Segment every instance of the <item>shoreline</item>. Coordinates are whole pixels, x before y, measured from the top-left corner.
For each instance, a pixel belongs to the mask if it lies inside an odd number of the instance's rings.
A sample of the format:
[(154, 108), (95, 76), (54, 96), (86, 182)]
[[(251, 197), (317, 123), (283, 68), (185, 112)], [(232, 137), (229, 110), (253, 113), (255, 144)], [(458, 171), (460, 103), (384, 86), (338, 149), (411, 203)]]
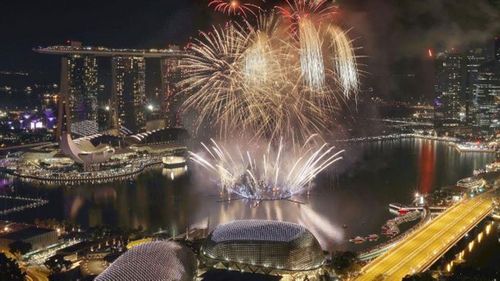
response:
[(463, 153), (471, 152), (478, 153), (496, 153), (496, 150), (489, 148), (472, 147), (468, 147), (460, 143), (460, 140), (456, 138), (431, 136), (418, 134), (410, 134), (395, 134), (374, 136), (364, 137), (350, 138), (346, 139), (334, 140), (331, 142), (342, 143), (355, 143), (370, 142), (391, 140), (414, 139), (418, 139), (438, 141), (443, 142), (452, 147), (456, 148), (458, 152)]
[(49, 177), (37, 176), (21, 174), (15, 171), (7, 169), (1, 172), (15, 177), (28, 182), (32, 181), (37, 182), (44, 184), (68, 184), (73, 185), (87, 183), (106, 183), (124, 180), (130, 179), (145, 171), (145, 170), (154, 166), (159, 166), (164, 163), (160, 160), (158, 161), (153, 161), (153, 162), (141, 165), (139, 168), (127, 172), (122, 174), (107, 176), (84, 178), (67, 179), (65, 178)]

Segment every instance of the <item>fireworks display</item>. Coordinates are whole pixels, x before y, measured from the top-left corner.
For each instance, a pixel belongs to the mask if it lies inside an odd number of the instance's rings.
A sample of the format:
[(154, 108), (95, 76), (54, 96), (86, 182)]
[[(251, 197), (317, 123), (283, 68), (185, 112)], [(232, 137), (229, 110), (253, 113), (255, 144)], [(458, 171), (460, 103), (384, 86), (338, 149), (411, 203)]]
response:
[(335, 26), (329, 26), (328, 31), (332, 37), (331, 45), (335, 55), (333, 61), (335, 70), (339, 79), (338, 83), (342, 90), (345, 97), (349, 98), (351, 93), (356, 93), (359, 87), (358, 72), (356, 63), (354, 50), (351, 42), (344, 32), (339, 28)]
[(263, 148), (255, 148), (250, 151), (243, 151), (238, 148), (234, 152), (212, 140), (210, 145), (203, 144), (206, 153), (209, 157), (205, 158), (199, 154), (191, 153), (192, 159), (197, 163), (205, 168), (218, 178), (221, 191), (247, 198), (257, 200), (265, 200), (286, 199), (303, 192), (305, 187), (322, 171), (332, 164), (341, 159), (340, 155), (342, 151), (334, 152), (334, 148), (324, 144), (318, 147), (310, 145), (314, 135), (299, 149), (294, 148), (290, 149), (284, 146), (281, 140), (276, 150), (269, 144)]
[(224, 190), (249, 198), (288, 197), (302, 192), (316, 175), (339, 159), (338, 153), (333, 153), (333, 148), (324, 143), (320, 134), (328, 131), (333, 125), (334, 117), (340, 107), (357, 94), (359, 87), (359, 78), (355, 52), (351, 41), (344, 30), (334, 22), (337, 7), (325, 0), (285, 0), (283, 5), (265, 13), (248, 2), (226, 1), (210, 1), (210, 6), (219, 11), (234, 14), (236, 9), (248, 10), (254, 17), (250, 20), (243, 11), (241, 20), (228, 22), (221, 26), (214, 26), (210, 32), (201, 32), (200, 37), (192, 42), (181, 65), (184, 77), (179, 86), (182, 90), (179, 94), (187, 96), (183, 105), (183, 112), (196, 111), (195, 130), (202, 128), (215, 128), (225, 144), (230, 137), (233, 144), (244, 137), (247, 143), (264, 141), (268, 144), (265, 151), (248, 149), (243, 153), (237, 149), (226, 148), (213, 141), (211, 146), (205, 146), (205, 150), (211, 157), (205, 158), (192, 153), (193, 160), (217, 176)]
[(300, 56), (301, 74), (305, 83), (309, 88), (310, 90), (317, 91), (322, 91), (325, 84), (325, 68), (321, 44), (322, 46), (322, 41), (318, 32), (312, 21), (306, 18), (306, 19), (300, 21), (299, 27), (300, 45)]
[(336, 12), (336, 7), (332, 5), (330, 1), (324, 0), (285, 0), (286, 5), (276, 7), (279, 12), (289, 23), (290, 30), (292, 34), (296, 34), (301, 21), (306, 19), (310, 20), (314, 20), (320, 22), (327, 22), (331, 20), (334, 16)]
[[(257, 137), (295, 139), (303, 142), (309, 135), (328, 128), (340, 103), (351, 97), (356, 95), (359, 87), (356, 57), (350, 40), (342, 29), (327, 19), (327, 15), (333, 15), (333, 9), (324, 1), (295, 0), (277, 12), (257, 16), (255, 26), (245, 20), (240, 24), (231, 21), (222, 26), (214, 27), (209, 33), (202, 32), (200, 37), (193, 42), (189, 49), (190, 53), (183, 61), (181, 66), (186, 76), (179, 86), (189, 95), (183, 107), (187, 110), (194, 110), (199, 113), (196, 124), (198, 128), (204, 123), (210, 123), (219, 129), (222, 137), (240, 132), (251, 133)], [(298, 27), (297, 36), (289, 33), (290, 26), (284, 14), (297, 20)]]
[(260, 10), (259, 6), (254, 4), (245, 2), (245, 0), (210, 0), (208, 6), (213, 8), (217, 11), (231, 15), (240, 15), (245, 17), (251, 14), (255, 16), (256, 12)]

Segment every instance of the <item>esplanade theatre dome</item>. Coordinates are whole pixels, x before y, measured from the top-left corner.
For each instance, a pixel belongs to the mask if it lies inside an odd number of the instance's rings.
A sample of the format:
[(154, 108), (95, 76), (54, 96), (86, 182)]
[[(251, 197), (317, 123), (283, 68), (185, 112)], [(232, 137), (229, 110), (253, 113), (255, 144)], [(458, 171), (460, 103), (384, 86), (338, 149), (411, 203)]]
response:
[(144, 244), (133, 248), (128, 251), (121, 256), (114, 262), (102, 273), (94, 280), (98, 281), (191, 281), (195, 277), (196, 271), (196, 258), (190, 249), (173, 242), (166, 242), (162, 241)]
[(205, 259), (208, 265), (220, 263), (224, 264), (229, 267), (232, 265), (243, 265), (255, 268), (265, 268), (282, 271), (307, 271), (314, 270), (322, 266), (325, 260), (325, 257), (319, 243), (313, 235), (304, 227), (300, 225), (291, 223), (275, 221), (259, 220), (241, 220), (218, 226), (211, 232), (201, 250), (201, 254)]

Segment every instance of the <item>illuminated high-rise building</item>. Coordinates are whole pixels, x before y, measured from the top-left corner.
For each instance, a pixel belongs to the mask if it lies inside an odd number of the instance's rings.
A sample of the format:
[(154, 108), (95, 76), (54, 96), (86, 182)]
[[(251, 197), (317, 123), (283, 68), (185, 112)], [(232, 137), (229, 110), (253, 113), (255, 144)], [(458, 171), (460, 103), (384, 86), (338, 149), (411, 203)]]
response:
[(436, 63), (437, 82), (435, 88), (437, 98), (436, 101), (436, 112), (435, 110), (436, 124), (439, 127), (456, 127), (465, 121), (466, 113), (465, 92), (465, 59), (463, 55), (454, 51), (448, 51), (438, 55)]
[(478, 80), (479, 70), (482, 65), (491, 59), (491, 53), (490, 49), (484, 46), (484, 47), (473, 48), (467, 51), (465, 55), (465, 95), (466, 117), (466, 122), (468, 126), (474, 124), (475, 114), (474, 100), (476, 85)]
[(112, 107), (114, 119), (113, 121), (115, 128), (119, 128), (124, 127), (133, 132), (138, 132), (144, 129), (145, 125), (145, 104), (146, 100), (145, 77), (145, 69), (146, 65), (144, 57), (126, 56), (117, 56), (112, 58)]
[[(178, 86), (178, 83), (181, 79), (183, 74), (180, 68), (181, 59), (181, 55), (176, 56), (170, 56), (163, 59), (161, 63), (163, 91), (164, 95), (162, 102), (162, 110), (163, 118), (165, 119), (167, 127), (179, 127), (181, 122), (179, 111), (183, 101), (182, 96), (176, 94), (181, 90)], [(179, 48), (175, 46), (169, 48), (176, 51), (180, 54)]]
[[(72, 132), (81, 135), (88, 135), (107, 130), (111, 128), (127, 134), (138, 132), (146, 128), (145, 112), (146, 104), (146, 60), (159, 60), (161, 65), (162, 81), (158, 91), (161, 96), (161, 103), (162, 115), (166, 122), (159, 122), (162, 126), (175, 127), (179, 126), (179, 109), (181, 102), (175, 95), (179, 90), (176, 86), (182, 74), (179, 69), (180, 60), (184, 52), (177, 47), (172, 47), (168, 49), (117, 49), (101, 47), (82, 46), (81, 42), (69, 42), (69, 45), (63, 45), (35, 48), (34, 51), (44, 54), (58, 55), (62, 56), (61, 79), (61, 94), (67, 96), (72, 124)], [(98, 68), (98, 59), (108, 62), (107, 58), (111, 58), (111, 77), (107, 72)], [(106, 102), (106, 94), (109, 81), (111, 79), (111, 103)]]
[(97, 122), (98, 117), (97, 114), (98, 79), (98, 65), (96, 56), (69, 55), (62, 58), (62, 68), (64, 70), (61, 76), (61, 84), (67, 84), (67, 99), (70, 110), (70, 117), (73, 124), (72, 128), (72, 132), (81, 135), (87, 135), (97, 133), (98, 129)]
[(473, 108), (474, 118), (473, 123), (476, 129), (483, 134), (489, 134), (494, 133), (500, 129), (500, 61), (492, 60), (480, 66), (478, 73), (477, 80), (474, 86)]

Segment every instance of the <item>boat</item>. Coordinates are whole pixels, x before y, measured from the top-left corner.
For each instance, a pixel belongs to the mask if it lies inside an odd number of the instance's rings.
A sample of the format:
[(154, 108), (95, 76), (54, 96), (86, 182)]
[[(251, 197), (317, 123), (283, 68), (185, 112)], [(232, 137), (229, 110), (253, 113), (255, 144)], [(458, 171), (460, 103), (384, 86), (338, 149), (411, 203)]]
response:
[(365, 238), (369, 241), (377, 241), (379, 238), (380, 237), (376, 234), (371, 234)]
[(365, 242), (366, 240), (365, 238), (358, 236), (354, 238), (352, 238), (348, 241), (355, 244), (360, 244)]
[(398, 233), (399, 235), (399, 230), (397, 229), (390, 229), (383, 231), (383, 234), (389, 237), (393, 237), (397, 235)]
[(393, 237), (400, 233), (399, 229), (396, 224), (395, 225), (392, 221), (388, 221), (385, 225), (382, 226), (382, 234), (386, 236)]
[(162, 161), (164, 166), (167, 168), (174, 168), (185, 167), (187, 163), (185, 162), (187, 161), (185, 157), (181, 156), (172, 156), (174, 155), (170, 156), (162, 157)]
[(496, 151), (495, 149), (491, 148), (487, 145), (486, 145), (479, 143), (465, 142), (467, 143), (461, 143), (455, 144), (456, 149), (460, 152), (472, 152), (491, 153), (495, 153)]

